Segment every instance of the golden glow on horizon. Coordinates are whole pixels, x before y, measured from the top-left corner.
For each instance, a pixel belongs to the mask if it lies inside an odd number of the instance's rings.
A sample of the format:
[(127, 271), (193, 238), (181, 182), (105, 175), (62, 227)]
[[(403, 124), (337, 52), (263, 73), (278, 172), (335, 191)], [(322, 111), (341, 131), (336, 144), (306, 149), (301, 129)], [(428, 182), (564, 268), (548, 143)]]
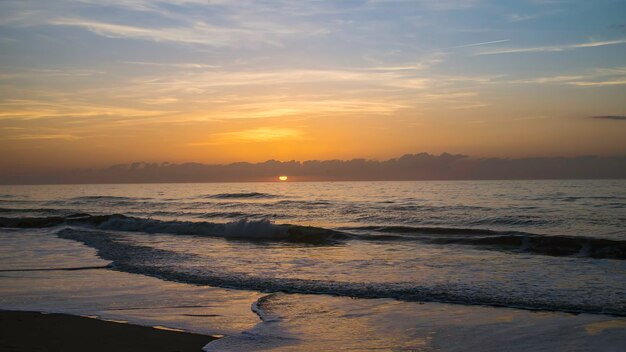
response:
[(288, 177), (286, 176), (279, 176), (279, 181), (287, 181)]

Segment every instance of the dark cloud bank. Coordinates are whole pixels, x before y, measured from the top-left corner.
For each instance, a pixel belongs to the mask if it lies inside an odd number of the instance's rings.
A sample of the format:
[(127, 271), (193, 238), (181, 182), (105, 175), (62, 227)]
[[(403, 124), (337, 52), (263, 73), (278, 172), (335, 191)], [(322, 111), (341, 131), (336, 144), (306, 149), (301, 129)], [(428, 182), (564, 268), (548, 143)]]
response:
[(425, 153), (408, 154), (401, 157), (383, 161), (356, 159), (346, 161), (336, 160), (298, 162), (294, 161), (282, 162), (272, 160), (260, 163), (249, 163), (243, 162), (221, 165), (211, 165), (195, 163), (174, 164), (164, 163), (137, 163), (113, 166), (103, 169), (84, 169), (52, 174), (22, 174), (0, 173), (0, 183), (7, 184), (96, 183), (147, 183), (170, 182), (220, 182), (275, 181), (278, 175), (288, 175), (291, 181), (336, 181), (359, 180), (475, 180), (498, 179), (581, 179), (604, 178), (626, 178), (626, 156), (610, 157), (586, 156), (506, 159), (496, 158), (479, 159), (445, 153), (438, 156)]
[(602, 115), (600, 116), (593, 116), (590, 118), (596, 119), (613, 120), (622, 121), (626, 121), (626, 116), (614, 115)]

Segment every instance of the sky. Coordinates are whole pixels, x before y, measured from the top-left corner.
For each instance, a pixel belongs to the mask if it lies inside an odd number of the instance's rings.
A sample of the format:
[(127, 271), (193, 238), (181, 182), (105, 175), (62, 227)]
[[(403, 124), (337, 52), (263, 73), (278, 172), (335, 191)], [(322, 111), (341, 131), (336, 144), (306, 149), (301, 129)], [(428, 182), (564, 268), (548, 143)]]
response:
[(0, 5), (0, 169), (16, 172), (43, 172), (137, 162), (172, 162), (229, 163), (237, 161), (349, 159), (353, 158), (384, 159), (408, 153), (460, 153), (474, 157), (543, 157), (589, 155), (626, 156), (626, 2), (622, 0), (395, 0), (296, 1), (286, 0), (106, 0), (1, 0)]

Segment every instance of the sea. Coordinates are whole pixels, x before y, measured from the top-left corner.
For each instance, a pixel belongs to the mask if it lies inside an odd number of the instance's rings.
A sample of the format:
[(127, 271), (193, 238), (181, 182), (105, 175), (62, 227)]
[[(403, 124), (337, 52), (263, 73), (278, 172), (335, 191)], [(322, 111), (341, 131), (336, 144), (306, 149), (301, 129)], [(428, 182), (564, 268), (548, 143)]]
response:
[(0, 308), (68, 313), (103, 319), (197, 332), (222, 337), (204, 347), (206, 351), (522, 351), (534, 350), (622, 351), (626, 343), (626, 180), (511, 180), (499, 181), (306, 182), (0, 186)]

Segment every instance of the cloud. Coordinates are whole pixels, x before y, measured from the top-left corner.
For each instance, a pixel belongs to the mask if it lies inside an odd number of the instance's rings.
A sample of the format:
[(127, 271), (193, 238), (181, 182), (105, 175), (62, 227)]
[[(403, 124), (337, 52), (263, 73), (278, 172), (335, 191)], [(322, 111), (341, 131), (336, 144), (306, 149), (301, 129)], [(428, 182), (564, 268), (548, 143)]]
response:
[(589, 156), (579, 157), (556, 157), (503, 159), (499, 158), (479, 159), (445, 153), (437, 156), (425, 153), (404, 155), (400, 157), (382, 161), (361, 159), (345, 160), (328, 160), (290, 161), (284, 162), (273, 160), (257, 163), (242, 162), (216, 165), (195, 163), (174, 164), (164, 163), (136, 163), (112, 166), (104, 169), (72, 170), (50, 174), (32, 173), (13, 173), (9, 170), (0, 170), (0, 184), (46, 183), (66, 183), (197, 182), (275, 181), (278, 175), (288, 175), (290, 180), (301, 181), (385, 180), (440, 180), (569, 179), (626, 178), (626, 156), (606, 157)]
[(456, 46), (450, 47), (444, 49), (442, 50), (451, 49), (463, 48), (480, 46), (508, 42), (511, 40), (509, 39), (503, 39), (501, 40), (487, 41), (485, 42), (473, 43)]
[(615, 67), (611, 68), (597, 68), (584, 72), (579, 72), (575, 75), (570, 75), (548, 76), (510, 81), (507, 83), (520, 84), (562, 84), (583, 87), (597, 87), (623, 85), (626, 85), (626, 67)]
[[(253, 69), (236, 65), (219, 67), (215, 65), (189, 62), (123, 61), (125, 65), (134, 66), (159, 67), (158, 72), (139, 70), (128, 76), (117, 76), (113, 82), (108, 82), (109, 74), (88, 80), (72, 81), (74, 74), (87, 74), (92, 72), (84, 70), (63, 71), (60, 77), (58, 70), (40, 69), (27, 75), (54, 74), (55, 80), (45, 80), (37, 86), (29, 87), (6, 86), (6, 98), (0, 100), (0, 120), (15, 121), (42, 120), (41, 124), (55, 121), (54, 126), (92, 128), (145, 124), (152, 121), (175, 124), (200, 121), (249, 118), (266, 119), (283, 116), (318, 117), (354, 114), (369, 115), (388, 115), (417, 106), (423, 109), (442, 104), (451, 109), (482, 106), (479, 98), (472, 88), (459, 89), (458, 85), (488, 84), (494, 77), (438, 75), (428, 72), (427, 68), (437, 64), (428, 57), (425, 62), (419, 59), (391, 64), (340, 68), (278, 68)], [(68, 90), (59, 90), (58, 85), (67, 86)], [(27, 100), (23, 94), (26, 89), (30, 92)], [(98, 78), (97, 85), (92, 84)]]
[(22, 80), (27, 79), (58, 78), (64, 78), (62, 77), (73, 78), (86, 77), (105, 74), (106, 72), (98, 70), (82, 69), (72, 69), (68, 68), (60, 69), (53, 69), (49, 68), (45, 69), (34, 69), (14, 68), (7, 72), (0, 72), (0, 80)]
[(409, 4), (413, 6), (417, 5), (425, 9), (439, 11), (450, 11), (466, 9), (474, 7), (478, 5), (482, 0), (368, 0), (368, 3), (372, 5), (386, 5), (390, 3), (404, 3)]
[(510, 22), (519, 22), (531, 20), (536, 19), (542, 16), (541, 14), (512, 14), (507, 16), (507, 20)]
[[(161, 73), (157, 76), (132, 77), (126, 86), (117, 89), (118, 94), (133, 97), (133, 101), (155, 102), (154, 97), (175, 98), (186, 106), (180, 108), (191, 113), (191, 107), (198, 106), (197, 110), (207, 117), (232, 118), (263, 118), (289, 115), (355, 113), (391, 114), (398, 110), (445, 100), (448, 106), (480, 103), (471, 89), (459, 89), (457, 85), (481, 85), (490, 83), (495, 77), (483, 76), (445, 76), (425, 72), (420, 62), (405, 64), (347, 68), (229, 70), (225, 68), (190, 72), (184, 71)], [(281, 87), (290, 87), (288, 92)], [(272, 92), (267, 95), (259, 92)]]
[[(489, 78), (444, 76), (429, 70), (443, 61), (444, 54), (432, 53), (385, 57), (385, 61), (365, 66), (360, 58), (381, 53), (377, 39), (369, 36), (378, 22), (387, 22), (386, 17), (401, 8), (410, 19), (414, 13), (425, 10), (450, 10), (477, 6), (478, 0), (447, 0), (332, 2), (277, 0), (262, 1), (240, 0), (174, 0), (170, 1), (134, 0), (113, 0), (105, 2), (93, 0), (58, 0), (54, 2), (37, 1), (0, 3), (0, 23), (19, 30), (48, 30), (50, 26), (60, 27), (50, 34), (87, 31), (106, 38), (155, 42), (164, 54), (173, 52), (171, 44), (185, 44), (179, 55), (163, 55), (163, 62), (154, 56), (128, 55), (127, 43), (109, 41), (102, 47), (115, 47), (117, 61), (77, 58), (78, 64), (74, 69), (21, 72), (14, 69), (0, 74), (7, 84), (7, 98), (29, 98), (38, 104), (6, 108), (0, 100), (0, 119), (29, 119), (86, 117), (118, 117), (128, 122), (138, 117), (159, 116), (166, 120), (175, 114), (182, 120), (209, 119), (228, 117), (259, 118), (320, 113), (320, 115), (354, 113), (389, 115), (399, 110), (436, 102), (431, 96), (470, 90), (458, 85), (482, 84)], [(335, 54), (327, 45), (335, 45), (346, 38), (354, 42), (356, 60), (328, 60), (323, 57)], [(364, 28), (353, 26), (336, 37), (319, 40), (324, 34), (339, 29), (334, 26), (346, 16)], [(446, 98), (447, 106), (469, 107), (481, 102), (464, 98), (457, 102)], [(312, 60), (293, 60), (303, 48), (303, 44), (321, 53), (304, 54)], [(263, 100), (262, 96), (284, 94), (280, 102)], [(466, 44), (461, 47), (500, 43), (505, 40)], [(8, 85), (10, 79), (21, 79), (20, 85)], [(385, 24), (382, 35), (394, 30)], [(326, 97), (309, 98), (324, 91)], [(77, 69), (85, 64), (95, 70)], [(251, 54), (242, 49), (259, 49)], [(360, 52), (361, 46), (370, 52)], [(105, 68), (105, 73), (94, 68)]]
[(626, 121), (626, 116), (616, 115), (601, 115), (597, 116), (591, 116), (590, 118), (594, 119), (609, 120)]
[[(30, 100), (10, 100), (0, 101), (0, 121), (5, 120), (32, 120), (52, 118), (91, 118), (118, 117), (126, 119), (132, 118), (157, 116), (176, 113), (176, 111), (172, 111), (148, 109), (138, 109), (113, 106), (107, 106), (99, 104), (91, 104), (78, 101), (71, 102), (62, 100), (56, 101)], [(94, 121), (88, 121), (90, 124)]]
[(217, 145), (221, 144), (240, 143), (271, 142), (279, 140), (292, 139), (302, 139), (302, 131), (297, 129), (287, 128), (263, 127), (239, 131), (213, 134), (209, 141), (186, 144), (190, 146)]
[(605, 86), (626, 85), (626, 79), (620, 79), (618, 80), (594, 81), (590, 82), (591, 81), (584, 81), (570, 82), (569, 84), (577, 86), (587, 86), (592, 87)]
[(561, 14), (567, 10), (561, 7), (557, 8), (552, 7), (551, 9), (544, 9), (534, 13), (513, 13), (506, 16), (507, 21), (513, 23), (517, 23), (521, 22), (534, 20), (553, 15), (557, 14)]
[(122, 63), (130, 64), (133, 65), (146, 66), (165, 67), (181, 69), (217, 69), (223, 66), (198, 63), (186, 63), (164, 62), (156, 62), (134, 61), (123, 61)]
[(19, 134), (21, 135), (8, 136), (0, 137), (0, 140), (14, 140), (12, 141), (21, 140), (58, 140), (71, 141), (76, 140), (82, 138), (77, 136), (69, 134)]
[[(80, 27), (102, 36), (112, 38), (140, 39), (158, 42), (173, 42), (191, 44), (198, 44), (219, 47), (240, 46), (246, 43), (251, 46), (258, 44), (267, 44), (275, 46), (281, 45), (271, 37), (262, 35), (253, 29), (237, 28), (228, 28), (211, 25), (207, 23), (199, 22), (194, 23), (191, 27), (187, 26), (169, 27), (142, 27), (109, 23), (105, 22), (75, 18), (63, 18), (50, 21), (49, 23), (54, 25)], [(287, 31), (281, 34), (287, 34), (290, 32)]]
[(215, 115), (221, 118), (237, 119), (240, 118), (268, 118), (286, 116), (314, 114), (317, 116), (344, 114), (345, 113), (377, 114), (386, 115), (409, 106), (396, 102), (387, 100), (375, 101), (364, 99), (341, 99), (326, 97), (322, 97), (306, 99), (297, 98), (287, 99), (275, 99), (268, 97), (270, 101), (260, 102), (243, 102), (235, 103), (216, 112)]
[(283, 47), (286, 39), (295, 37), (306, 38), (327, 34), (331, 28), (327, 26), (321, 26), (313, 21), (306, 20), (306, 16), (326, 10), (323, 4), (309, 3), (302, 5), (293, 5), (285, 1), (274, 1), (269, 3), (252, 1), (228, 1), (182, 0), (166, 1), (136, 0), (120, 1), (114, 0), (105, 2), (88, 0), (71, 1), (65, 0), (58, 0), (54, 2), (20, 1), (1, 4), (0, 25), (16, 27), (56, 26), (81, 28), (103, 37), (121, 39), (143, 40), (161, 43), (175, 43), (222, 48), (255, 48), (267, 46)]
[(521, 53), (544, 52), (559, 52), (578, 49), (584, 48), (588, 48), (605, 46), (618, 45), (626, 43), (626, 39), (617, 39), (619, 40), (600, 41), (596, 41), (584, 43), (571, 44), (547, 46), (534, 47), (518, 48), (501, 49), (479, 52), (473, 55), (475, 56), (494, 55)]

